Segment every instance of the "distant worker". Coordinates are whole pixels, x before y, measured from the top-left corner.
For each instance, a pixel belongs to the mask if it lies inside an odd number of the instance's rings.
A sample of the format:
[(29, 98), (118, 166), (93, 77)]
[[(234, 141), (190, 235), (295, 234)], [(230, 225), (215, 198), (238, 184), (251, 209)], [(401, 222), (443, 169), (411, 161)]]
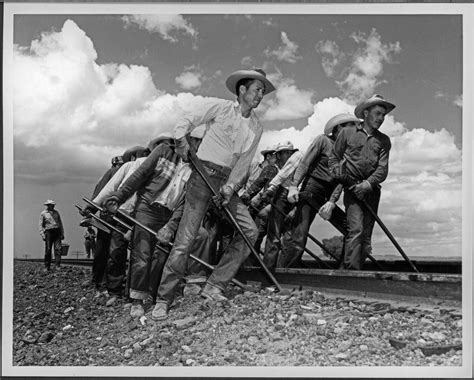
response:
[(391, 148), (390, 138), (378, 130), (384, 121), (386, 114), (394, 109), (395, 105), (387, 101), (381, 95), (374, 95), (357, 106), (354, 112), (355, 116), (364, 120), (362, 124), (343, 128), (336, 139), (329, 163), (329, 169), (332, 176), (344, 185), (344, 202), (347, 219), (348, 232), (345, 239), (344, 269), (361, 269), (366, 257), (372, 253), (371, 237), (375, 221), (367, 206), (377, 213), (381, 193), (380, 184), (386, 179), (388, 172), (389, 152)]
[(39, 222), (39, 228), (40, 234), (45, 244), (45, 255), (44, 259), (45, 267), (45, 271), (50, 271), (52, 254), (51, 251), (54, 246), (55, 267), (59, 269), (61, 260), (61, 241), (64, 240), (64, 229), (59, 212), (55, 208), (55, 202), (52, 200), (47, 200), (44, 204), (47, 208), (41, 212)]
[(84, 234), (84, 244), (87, 258), (90, 258), (92, 252), (92, 257), (96, 256), (95, 255), (96, 234), (94, 230), (91, 226), (88, 226)]

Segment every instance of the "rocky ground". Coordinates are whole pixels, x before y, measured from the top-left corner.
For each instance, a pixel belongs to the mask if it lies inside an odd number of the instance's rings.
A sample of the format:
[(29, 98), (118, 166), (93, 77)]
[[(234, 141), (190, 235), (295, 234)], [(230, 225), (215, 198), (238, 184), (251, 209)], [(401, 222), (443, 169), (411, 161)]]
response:
[(13, 366), (296, 366), (462, 366), (462, 326), (461, 313), (458, 308), (435, 307), (430, 309), (364, 299), (351, 299), (327, 295), (312, 291), (294, 291), (286, 295), (271, 294), (267, 291), (247, 292), (234, 288), (229, 291), (230, 301), (220, 304), (205, 302), (197, 295), (180, 298), (171, 310), (169, 319), (163, 322), (152, 321), (150, 309), (141, 320), (132, 320), (129, 315), (130, 304), (127, 300), (111, 301), (105, 293), (99, 293), (93, 288), (84, 284), (90, 277), (90, 269), (74, 267), (64, 267), (55, 272), (43, 273), (40, 263), (14, 262)]

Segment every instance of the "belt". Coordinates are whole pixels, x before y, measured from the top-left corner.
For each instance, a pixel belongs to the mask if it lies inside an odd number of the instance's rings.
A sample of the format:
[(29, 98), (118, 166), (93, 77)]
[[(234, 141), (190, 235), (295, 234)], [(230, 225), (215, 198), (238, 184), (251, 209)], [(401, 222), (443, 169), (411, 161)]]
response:
[(209, 174), (216, 175), (216, 174), (224, 177), (228, 177), (231, 171), (231, 168), (219, 165), (216, 164), (208, 161), (202, 160), (201, 161), (202, 163)]

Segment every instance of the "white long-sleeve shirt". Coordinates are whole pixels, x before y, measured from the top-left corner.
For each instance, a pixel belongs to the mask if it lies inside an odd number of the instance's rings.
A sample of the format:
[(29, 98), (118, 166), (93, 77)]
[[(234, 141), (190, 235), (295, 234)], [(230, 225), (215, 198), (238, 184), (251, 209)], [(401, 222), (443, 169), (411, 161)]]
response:
[[(140, 157), (138, 159), (124, 163), (107, 183), (102, 189), (93, 201), (97, 204), (102, 205), (104, 201), (122, 185), (126, 180), (144, 161), (147, 157)], [(137, 198), (136, 193), (134, 193), (131, 197), (126, 200), (119, 208), (120, 210), (130, 214), (133, 212)]]
[(303, 155), (300, 151), (296, 151), (290, 156), (284, 165), (270, 182), (268, 189), (270, 192), (275, 191), (278, 186), (280, 185), (288, 190), (291, 184), (294, 172), (300, 163), (303, 157)]
[(206, 124), (206, 133), (197, 152), (198, 158), (232, 169), (226, 184), (234, 189), (244, 182), (251, 163), (254, 157), (262, 134), (263, 128), (252, 109), (249, 118), (244, 118), (241, 113), (241, 108), (238, 102), (220, 99), (212, 99), (207, 102), (196, 111), (186, 115), (179, 120), (174, 130), (174, 137), (179, 140), (195, 128), (202, 124)]

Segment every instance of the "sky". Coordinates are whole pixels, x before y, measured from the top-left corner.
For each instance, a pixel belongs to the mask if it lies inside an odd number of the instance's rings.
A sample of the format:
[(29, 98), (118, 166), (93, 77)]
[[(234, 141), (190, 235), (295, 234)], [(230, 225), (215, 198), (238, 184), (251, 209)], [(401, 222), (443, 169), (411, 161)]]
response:
[[(241, 68), (262, 67), (278, 90), (266, 97), (256, 111), (264, 127), (260, 150), (287, 139), (304, 152), (315, 137), (322, 133), (327, 120), (338, 113), (353, 112), (356, 103), (373, 94), (380, 94), (396, 105), (380, 129), (392, 139), (388, 179), (383, 183), (379, 215), (409, 257), (460, 257), (462, 224), (462, 100), (462, 17), (458, 15), (302, 15), (170, 14), (46, 15), (15, 15), (13, 34), (13, 64), (14, 214), (14, 253), (16, 257), (43, 257), (43, 245), (38, 230), (39, 215), (46, 199), (54, 199), (65, 223), (66, 237), (71, 252), (83, 252), (83, 229), (78, 226), (80, 218), (73, 204), (83, 204), (81, 197), (90, 196), (97, 181), (110, 166), (110, 159), (134, 145), (145, 145), (161, 132), (171, 131), (178, 118), (211, 97), (234, 99), (223, 83), (229, 74)], [(380, 228), (376, 226), (373, 237), (373, 256), (401, 257)], [(317, 217), (310, 232), (321, 240), (338, 234), (333, 227)]]

